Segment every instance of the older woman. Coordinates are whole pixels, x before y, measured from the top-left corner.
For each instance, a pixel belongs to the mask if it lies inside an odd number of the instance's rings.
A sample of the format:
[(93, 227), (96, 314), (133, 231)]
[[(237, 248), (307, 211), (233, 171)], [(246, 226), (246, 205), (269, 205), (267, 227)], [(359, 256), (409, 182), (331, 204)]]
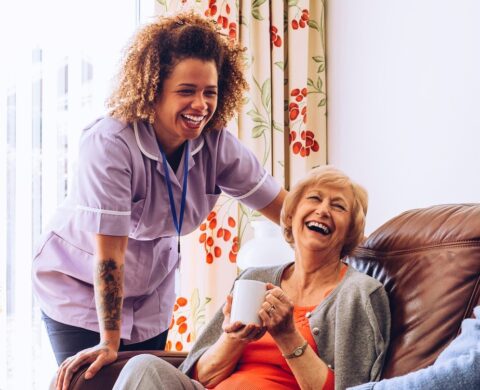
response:
[(131, 360), (124, 369), (115, 388), (198, 389), (208, 388), (223, 389), (340, 389), (378, 379), (381, 373), (389, 338), (390, 318), (388, 298), (381, 284), (376, 280), (349, 267), (341, 261), (359, 244), (363, 237), (368, 196), (362, 187), (354, 183), (343, 173), (331, 167), (313, 169), (286, 197), (282, 211), (282, 224), (285, 238), (295, 248), (295, 261), (289, 264), (266, 268), (247, 269), (238, 278), (267, 281), (267, 293), (262, 307), (258, 313), (264, 325), (229, 323), (232, 296), (228, 297), (222, 311), (218, 312), (197, 341), (181, 368), (185, 375), (155, 357), (141, 355)]

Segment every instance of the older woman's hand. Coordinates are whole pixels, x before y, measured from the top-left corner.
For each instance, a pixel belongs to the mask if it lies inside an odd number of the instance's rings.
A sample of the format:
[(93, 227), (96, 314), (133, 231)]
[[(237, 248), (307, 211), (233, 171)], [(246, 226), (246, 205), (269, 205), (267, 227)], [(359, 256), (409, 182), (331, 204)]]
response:
[(226, 302), (223, 309), (224, 319), (222, 327), (224, 331), (228, 338), (244, 343), (248, 343), (260, 339), (264, 335), (266, 331), (266, 327), (261, 327), (255, 324), (244, 324), (238, 321), (231, 324), (230, 321), (230, 316), (233, 297), (228, 294)]
[(285, 294), (281, 288), (270, 283), (267, 283), (267, 292), (265, 300), (259, 313), (259, 315), (268, 331), (274, 339), (280, 336), (286, 336), (294, 333), (296, 330), (293, 317), (293, 313), (294, 305), (290, 298)]

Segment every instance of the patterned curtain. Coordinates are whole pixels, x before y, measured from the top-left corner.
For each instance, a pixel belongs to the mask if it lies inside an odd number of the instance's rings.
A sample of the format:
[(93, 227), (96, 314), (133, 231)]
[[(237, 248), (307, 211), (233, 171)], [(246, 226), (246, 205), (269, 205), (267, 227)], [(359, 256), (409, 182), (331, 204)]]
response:
[[(326, 163), (326, 130), (325, 45), (325, 0), (156, 0), (156, 14), (171, 14), (179, 11), (192, 9), (215, 21), (229, 39), (238, 40), (246, 49), (247, 76), (250, 88), (244, 107), (237, 120), (230, 124), (228, 130), (235, 134), (254, 151), (267, 170), (287, 189), (313, 167)], [(175, 306), (167, 346), (169, 350), (188, 351), (204, 325), (224, 302), (233, 281), (237, 274), (236, 257), (242, 241), (251, 235), (249, 224), (252, 219), (258, 218), (259, 214), (222, 195), (214, 209), (197, 231), (182, 239), (181, 291)]]

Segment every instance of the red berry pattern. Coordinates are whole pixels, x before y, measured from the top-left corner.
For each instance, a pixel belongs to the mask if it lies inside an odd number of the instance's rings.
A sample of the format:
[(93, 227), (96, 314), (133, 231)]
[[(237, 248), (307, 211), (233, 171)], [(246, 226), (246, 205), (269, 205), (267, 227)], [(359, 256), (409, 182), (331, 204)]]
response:
[(300, 135), (300, 139), (297, 140), (297, 131), (291, 130), (289, 134), (289, 140), (292, 147), (292, 151), (294, 154), (298, 154), (302, 157), (308, 157), (311, 151), (315, 152), (319, 152), (319, 145), (317, 141), (313, 132), (309, 130), (305, 130), (301, 131)]
[[(237, 37), (237, 24), (234, 22), (229, 20), (229, 16), (231, 13), (231, 8), (229, 4), (224, 1), (219, 9), (216, 0), (209, 0), (209, 4), (207, 9), (205, 12), (205, 16), (212, 19), (216, 21), (219, 28), (224, 30), (228, 30), (228, 36), (231, 40), (235, 40)], [(216, 15), (218, 11), (218, 16)]]
[[(311, 152), (319, 152), (319, 145), (313, 132), (309, 130), (304, 130), (303, 127), (307, 122), (307, 108), (306, 104), (307, 90), (306, 88), (293, 88), (290, 93), (289, 118), (292, 125), (296, 125), (298, 130), (291, 129), (289, 133), (289, 142), (292, 148), (293, 154), (297, 154), (303, 157), (308, 157)], [(297, 138), (297, 133), (301, 134), (299, 138)]]
[(295, 30), (299, 29), (300, 28), (305, 28), (307, 25), (309, 18), (309, 13), (308, 9), (303, 9), (299, 18), (298, 19), (294, 18), (292, 19), (291, 24), (292, 28)]
[(306, 123), (307, 119), (306, 103), (307, 91), (306, 87), (301, 89), (296, 88), (291, 90), (290, 95), (291, 100), (293, 100), (289, 105), (289, 115), (290, 121), (295, 121), (298, 117), (301, 112), (303, 123)]
[[(187, 307), (188, 299), (181, 296), (176, 299), (174, 306), (172, 318), (169, 326), (169, 330), (173, 330), (180, 335), (183, 341), (185, 341), (183, 338), (186, 334), (186, 342), (189, 343), (191, 340), (191, 334), (189, 330), (188, 318), (190, 317), (188, 312), (189, 308)], [(177, 351), (184, 351), (184, 345), (180, 339), (174, 345), (171, 340), (168, 340), (166, 344), (165, 350), (168, 351), (176, 350)]]
[(217, 213), (213, 210), (207, 217), (205, 222), (200, 225), (200, 229), (201, 233), (199, 237), (199, 241), (204, 247), (206, 264), (212, 264), (214, 261), (222, 256), (222, 248), (218, 245), (216, 245), (216, 240), (222, 239), (226, 242), (232, 241), (232, 245), (229, 254), (229, 259), (232, 263), (236, 263), (236, 257), (239, 249), (238, 244), (238, 237), (232, 237), (232, 233), (237, 224), (233, 217), (228, 217), (227, 223), (229, 227), (219, 227), (217, 230)]
[(273, 46), (277, 47), (281, 47), (282, 43), (282, 41), (281, 37), (278, 33), (278, 29), (276, 26), (272, 25), (271, 28), (271, 42)]

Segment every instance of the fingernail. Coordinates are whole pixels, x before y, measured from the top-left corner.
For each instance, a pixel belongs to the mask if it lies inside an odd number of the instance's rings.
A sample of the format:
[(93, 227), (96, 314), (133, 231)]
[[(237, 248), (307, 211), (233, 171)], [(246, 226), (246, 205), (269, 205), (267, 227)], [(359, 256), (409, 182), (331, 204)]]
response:
[(85, 379), (87, 380), (91, 378), (91, 373), (87, 372), (85, 375)]

